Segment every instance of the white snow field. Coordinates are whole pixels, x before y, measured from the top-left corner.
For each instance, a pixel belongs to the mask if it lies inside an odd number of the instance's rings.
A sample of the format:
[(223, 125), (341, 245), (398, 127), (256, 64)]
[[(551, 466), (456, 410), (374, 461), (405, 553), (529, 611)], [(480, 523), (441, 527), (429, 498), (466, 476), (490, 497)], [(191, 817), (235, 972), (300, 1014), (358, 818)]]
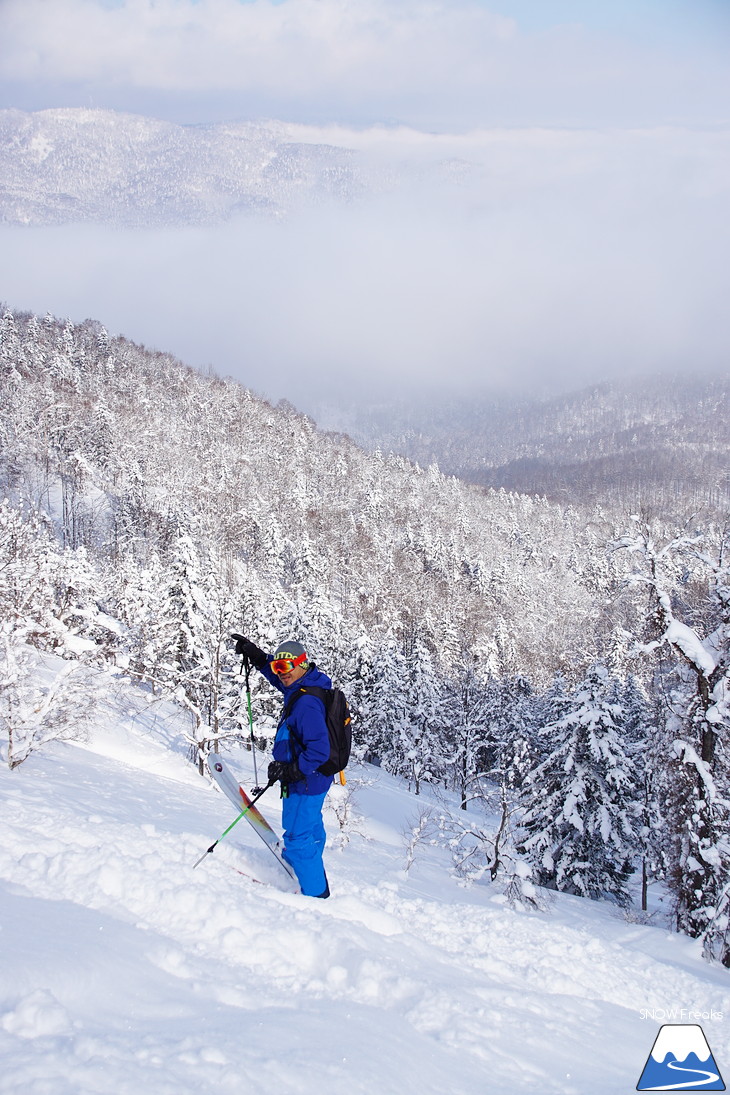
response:
[[(52, 742), (11, 772), (4, 763), (0, 775), (0, 1092), (21, 1095), (290, 1095), (521, 1095), (623, 1095), (634, 1091), (662, 1022), (700, 1023), (723, 1075), (730, 1074), (730, 982), (727, 971), (703, 962), (694, 943), (661, 927), (637, 924), (609, 905), (558, 895), (547, 913), (512, 910), (494, 885), (459, 886), (443, 849), (424, 847), (406, 874), (403, 829), (414, 822), (423, 800), (374, 767), (349, 770), (360, 829), (340, 848), (338, 820), (329, 812), (326, 863), (333, 896), (327, 902), (281, 892), (274, 887), (279, 867), (244, 820), (194, 871), (191, 866), (235, 816), (226, 798), (185, 759), (184, 715), (111, 678), (86, 744)], [(228, 752), (229, 766), (251, 785), (250, 753)], [(278, 829), (281, 809), (273, 788), (260, 800), (263, 813)], [(249, 871), (265, 883), (255, 882), (233, 868)]]

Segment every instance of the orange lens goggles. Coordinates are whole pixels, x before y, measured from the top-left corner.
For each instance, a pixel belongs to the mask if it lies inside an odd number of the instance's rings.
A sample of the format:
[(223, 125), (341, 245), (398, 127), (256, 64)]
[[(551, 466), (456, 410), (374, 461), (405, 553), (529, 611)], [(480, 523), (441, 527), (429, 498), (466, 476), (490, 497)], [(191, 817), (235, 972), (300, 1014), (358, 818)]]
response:
[(288, 673), (307, 660), (306, 652), (295, 658), (289, 658), (283, 657), (275, 659), (270, 663), (270, 667), (275, 674), (280, 675)]

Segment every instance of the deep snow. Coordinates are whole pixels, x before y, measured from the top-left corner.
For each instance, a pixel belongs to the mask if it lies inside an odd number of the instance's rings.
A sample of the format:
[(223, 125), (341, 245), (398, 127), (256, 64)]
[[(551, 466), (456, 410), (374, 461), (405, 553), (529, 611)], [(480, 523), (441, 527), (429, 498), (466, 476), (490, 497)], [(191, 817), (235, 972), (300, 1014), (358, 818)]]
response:
[[(51, 743), (15, 770), (0, 769), (0, 1092), (24, 1095), (204, 1095), (229, 1092), (416, 1095), (551, 1095), (620, 1095), (634, 1091), (662, 1022), (700, 1022), (723, 1075), (730, 1074), (730, 981), (726, 970), (703, 963), (696, 944), (661, 927), (636, 923), (611, 906), (559, 895), (546, 913), (511, 910), (497, 888), (482, 883), (466, 890), (450, 875), (444, 850), (423, 847), (406, 875), (403, 833), (424, 802), (377, 768), (354, 767), (348, 772), (359, 822), (345, 843), (333, 812), (326, 817), (330, 842), (325, 858), (333, 896), (326, 902), (280, 892), (273, 886), (280, 868), (244, 821), (193, 871), (192, 864), (233, 819), (230, 804), (185, 758), (184, 715), (111, 677), (86, 744)], [(226, 754), (232, 769), (252, 783), (251, 755), (240, 749)], [(279, 829), (280, 807), (274, 790), (261, 799), (262, 812)], [(231, 868), (257, 875), (263, 886)]]

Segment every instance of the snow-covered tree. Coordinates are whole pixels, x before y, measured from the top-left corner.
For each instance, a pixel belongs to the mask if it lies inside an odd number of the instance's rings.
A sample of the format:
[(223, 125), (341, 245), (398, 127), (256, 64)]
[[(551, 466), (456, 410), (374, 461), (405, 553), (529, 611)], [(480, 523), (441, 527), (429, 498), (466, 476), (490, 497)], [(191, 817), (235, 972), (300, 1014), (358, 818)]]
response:
[(574, 692), (570, 710), (543, 731), (551, 747), (550, 756), (526, 779), (523, 791), (522, 848), (535, 869), (538, 882), (547, 887), (595, 899), (610, 896), (623, 905), (630, 901), (626, 885), (632, 871), (632, 858), (635, 846), (637, 805), (634, 775), (623, 737), (623, 710), (611, 699), (612, 681), (605, 667), (595, 664)]
[(442, 741), (443, 737), (443, 713), (439, 683), (431, 655), (421, 639), (417, 639), (407, 662), (408, 671), (406, 679), (408, 704), (405, 732), (402, 738), (406, 776), (413, 785), (415, 794), (419, 794), (422, 781), (433, 782), (442, 776), (445, 765)]
[(442, 686), (441, 706), (443, 726), (443, 747), (448, 759), (447, 768), (451, 773), (451, 785), (459, 793), (462, 810), (466, 810), (469, 800), (475, 793), (475, 784), (490, 768), (490, 748), (494, 746), (493, 713), (489, 707), (487, 689), (478, 676), (473, 665), (465, 659), (461, 673), (455, 678), (448, 678)]
[(51, 645), (58, 630), (56, 599), (56, 582), (60, 561), (60, 554), (49, 532), (49, 526), (35, 512), (26, 516), (6, 499), (0, 503), (0, 617), (26, 640), (40, 646)]
[(175, 543), (170, 563), (164, 608), (167, 637), (166, 657), (161, 666), (161, 675), (180, 701), (190, 710), (193, 721), (192, 745), (199, 768), (203, 773), (206, 754), (221, 735), (220, 704), (225, 659), (232, 669), (230, 634), (233, 610), (221, 578), (220, 568), (212, 554), (203, 560), (188, 532), (181, 532)]
[(674, 896), (677, 928), (703, 941), (705, 953), (730, 966), (730, 789), (727, 773), (727, 742), (730, 720), (730, 530), (691, 530), (660, 540), (648, 522), (636, 519), (634, 528), (617, 542), (617, 548), (629, 551), (635, 563), (630, 579), (631, 587), (648, 592), (643, 633), (637, 642), (637, 652), (662, 656), (661, 671), (667, 693), (664, 818), (669, 827), (669, 882)]
[(495, 779), (512, 792), (520, 788), (527, 774), (537, 766), (543, 758), (543, 743), (538, 731), (541, 713), (540, 697), (536, 695), (529, 680), (521, 674), (514, 677), (489, 681), (489, 694), (492, 698), (494, 734), (494, 742), (491, 767)]
[(373, 657), (371, 686), (368, 706), (361, 721), (361, 732), (368, 758), (379, 762), (389, 771), (396, 773), (404, 772), (407, 766), (405, 753), (409, 742), (408, 733), (410, 710), (410, 701), (407, 684), (408, 664), (393, 636), (389, 635), (377, 646)]
[(641, 907), (644, 912), (648, 909), (648, 888), (651, 883), (665, 878), (667, 862), (666, 847), (666, 826), (662, 816), (661, 805), (664, 772), (662, 762), (662, 755), (665, 745), (658, 723), (656, 705), (651, 703), (637, 678), (631, 675), (624, 683), (616, 697), (624, 712), (623, 722), (627, 749), (634, 765), (638, 794), (639, 814), (637, 832), (637, 851), (641, 858)]

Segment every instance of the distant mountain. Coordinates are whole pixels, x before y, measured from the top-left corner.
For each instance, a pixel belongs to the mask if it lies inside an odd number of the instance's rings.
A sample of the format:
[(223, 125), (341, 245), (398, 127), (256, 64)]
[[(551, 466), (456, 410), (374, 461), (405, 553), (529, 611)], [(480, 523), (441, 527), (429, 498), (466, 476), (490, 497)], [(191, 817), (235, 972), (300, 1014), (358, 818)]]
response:
[(55, 109), (29, 113), (16, 110), (0, 110), (0, 222), (23, 225), (47, 225), (74, 222), (109, 223), (133, 227), (221, 222), (241, 210), (281, 214), (302, 200), (312, 201), (353, 196), (360, 186), (354, 153), (342, 148), (291, 141), (282, 123), (250, 123), (185, 126), (106, 110)]
[(668, 516), (682, 516), (686, 511), (700, 507), (723, 510), (730, 508), (730, 377), (658, 376), (629, 381), (604, 383), (553, 398), (498, 400), (476, 396), (405, 401), (349, 409), (307, 408), (324, 427), (338, 415), (341, 428), (363, 444), (402, 454), (424, 466), (437, 463), (441, 471), (486, 486), (546, 497), (564, 504), (598, 503), (627, 507), (644, 506)]

